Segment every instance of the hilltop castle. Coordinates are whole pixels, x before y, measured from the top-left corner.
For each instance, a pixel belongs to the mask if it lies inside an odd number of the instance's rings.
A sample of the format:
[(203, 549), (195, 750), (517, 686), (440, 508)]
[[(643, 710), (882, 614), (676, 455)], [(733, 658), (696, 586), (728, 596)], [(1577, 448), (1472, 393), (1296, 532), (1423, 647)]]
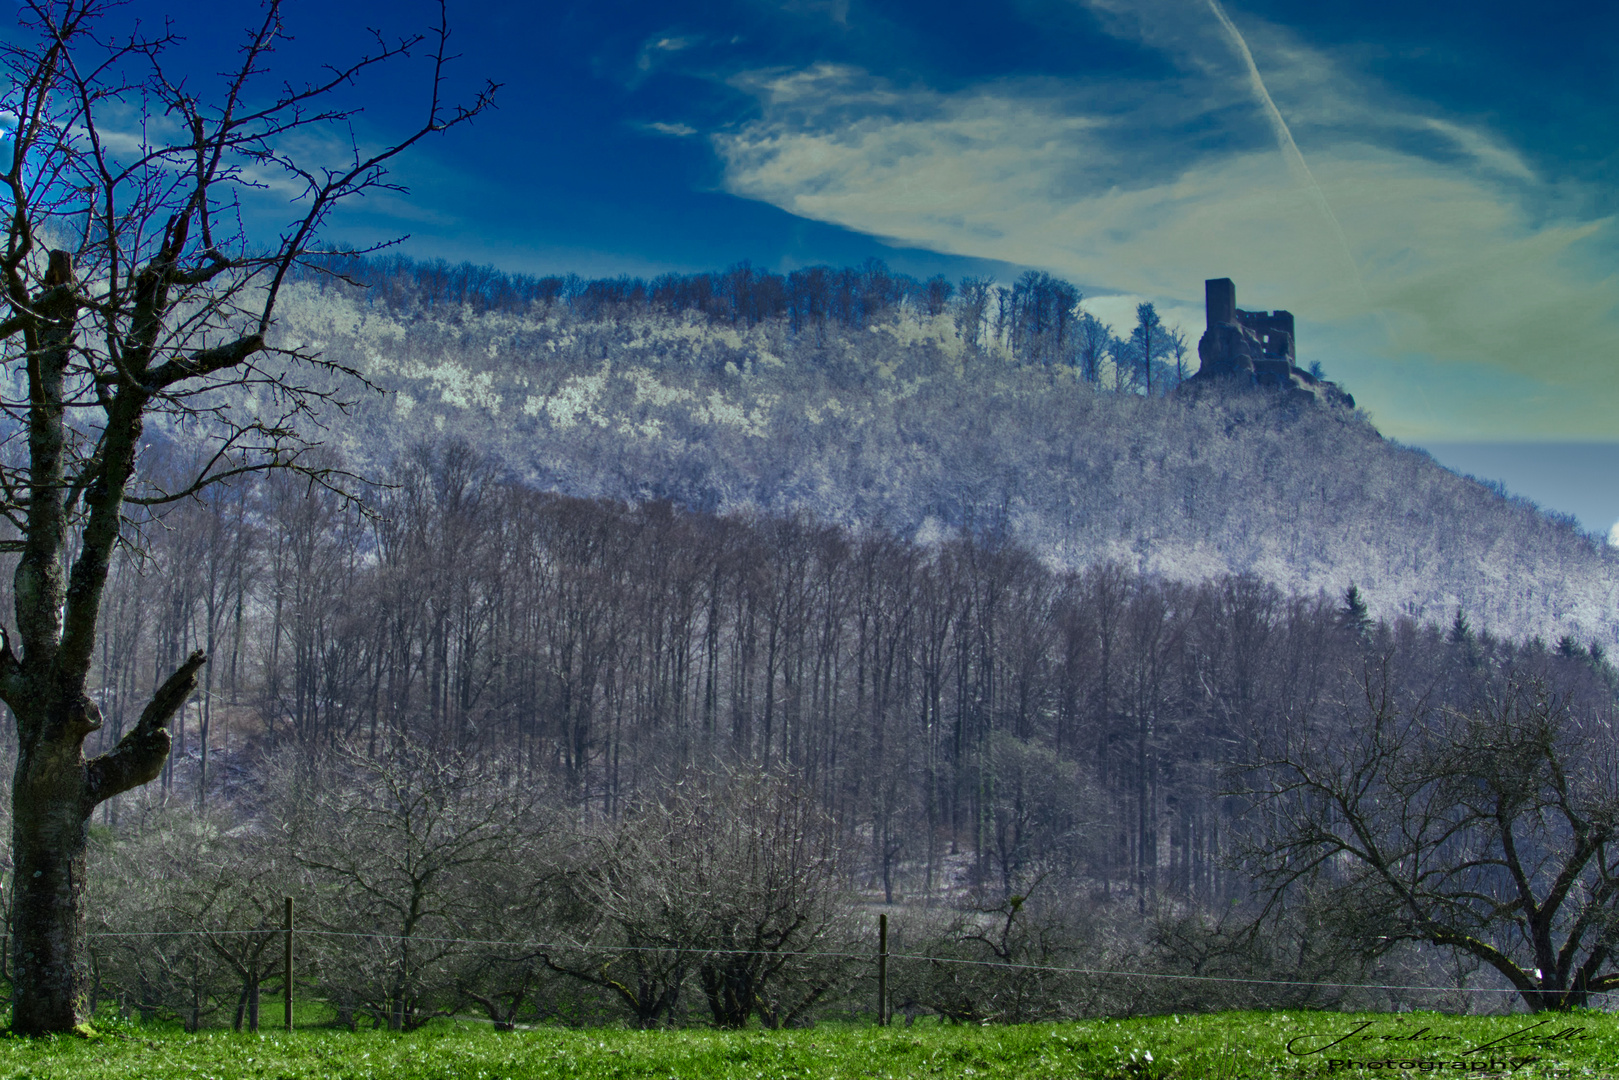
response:
[(1251, 312), (1237, 309), (1235, 286), (1230, 278), (1205, 280), (1207, 326), (1198, 346), (1200, 368), (1193, 378), (1199, 380), (1225, 379), (1279, 389), (1302, 400), (1307, 398), (1319, 403), (1354, 407), (1353, 398), (1331, 382), (1319, 379), (1295, 365), (1294, 317), (1289, 311)]

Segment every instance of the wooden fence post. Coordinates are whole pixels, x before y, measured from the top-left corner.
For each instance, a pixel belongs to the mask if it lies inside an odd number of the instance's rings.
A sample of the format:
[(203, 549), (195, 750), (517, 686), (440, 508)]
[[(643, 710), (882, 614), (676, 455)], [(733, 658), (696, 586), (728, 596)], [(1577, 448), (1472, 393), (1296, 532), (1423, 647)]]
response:
[(293, 953), (294, 899), (289, 896), (284, 898), (284, 990), (285, 1026), (290, 1033), (293, 1029)]
[(882, 912), (879, 916), (878, 986), (878, 1026), (887, 1026), (889, 1021), (888, 1002), (888, 915)]

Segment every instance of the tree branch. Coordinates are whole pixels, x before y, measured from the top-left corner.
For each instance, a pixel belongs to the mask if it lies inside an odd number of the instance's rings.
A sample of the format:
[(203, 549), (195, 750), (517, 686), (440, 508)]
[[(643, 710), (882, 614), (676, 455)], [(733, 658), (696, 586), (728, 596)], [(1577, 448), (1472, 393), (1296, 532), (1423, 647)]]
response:
[(239, 338), (226, 345), (198, 351), (187, 357), (178, 357), (161, 365), (149, 373), (145, 381), (148, 391), (156, 392), (187, 378), (210, 374), (234, 366), (265, 347), (265, 337), (256, 333)]
[(86, 797), (90, 808), (111, 797), (156, 779), (168, 755), (171, 743), (168, 724), (197, 686), (199, 670), (207, 658), (203, 650), (197, 650), (159, 687), (143, 711), (137, 725), (124, 736), (113, 750), (87, 762)]

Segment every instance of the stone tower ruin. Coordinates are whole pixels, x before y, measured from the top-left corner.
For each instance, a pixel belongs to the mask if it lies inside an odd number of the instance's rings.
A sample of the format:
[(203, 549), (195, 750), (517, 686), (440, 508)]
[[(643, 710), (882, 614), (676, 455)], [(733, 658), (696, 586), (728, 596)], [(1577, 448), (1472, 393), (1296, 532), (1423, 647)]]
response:
[(1324, 404), (1354, 406), (1353, 399), (1334, 384), (1315, 377), (1296, 366), (1294, 316), (1286, 310), (1252, 312), (1237, 309), (1235, 283), (1227, 277), (1205, 281), (1206, 329), (1197, 347), (1201, 365), (1193, 379), (1206, 381), (1221, 380), (1226, 382), (1273, 388)]

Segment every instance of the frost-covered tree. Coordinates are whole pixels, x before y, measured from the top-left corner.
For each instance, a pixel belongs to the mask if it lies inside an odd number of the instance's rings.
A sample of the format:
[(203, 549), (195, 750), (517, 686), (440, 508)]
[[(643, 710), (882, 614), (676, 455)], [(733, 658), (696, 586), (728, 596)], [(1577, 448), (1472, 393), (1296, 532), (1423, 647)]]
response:
[(1153, 304), (1148, 301), (1137, 305), (1137, 321), (1129, 339), (1131, 359), (1138, 368), (1138, 379), (1147, 397), (1153, 396), (1153, 368), (1166, 354), (1169, 343), (1167, 331)]

